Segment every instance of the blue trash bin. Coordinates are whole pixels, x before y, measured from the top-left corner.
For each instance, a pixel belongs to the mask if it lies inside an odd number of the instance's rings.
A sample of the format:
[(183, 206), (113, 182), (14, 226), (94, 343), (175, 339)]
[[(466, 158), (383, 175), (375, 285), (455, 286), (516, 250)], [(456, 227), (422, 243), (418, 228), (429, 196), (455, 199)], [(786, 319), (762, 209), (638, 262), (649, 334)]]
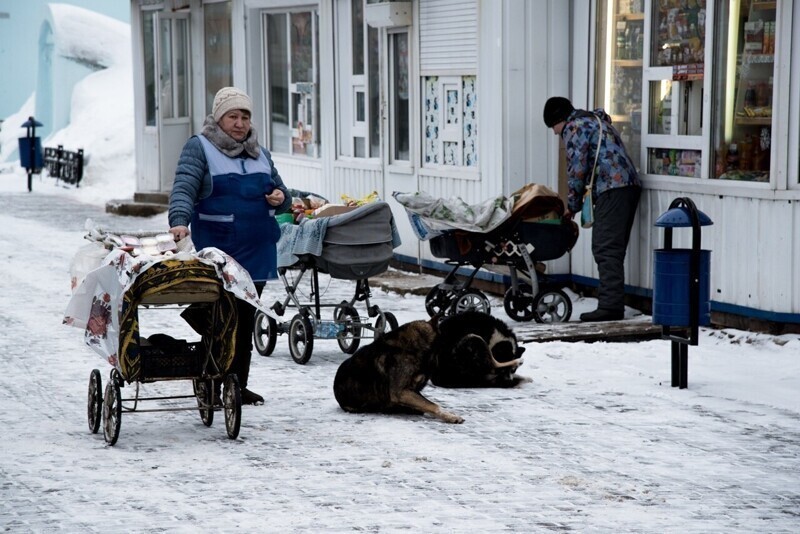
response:
[[(653, 307), (652, 316), (652, 324), (667, 326), (691, 326), (690, 311), (690, 285), (691, 249), (655, 249), (654, 254)], [(710, 286), (709, 282), (710, 264), (710, 250), (700, 250), (698, 312), (698, 326), (706, 326), (710, 324)]]
[[(24, 137), (19, 139), (19, 154), (21, 167), (32, 170), (37, 174), (43, 167), (43, 153), (40, 137)], [(31, 149), (33, 146), (33, 152)]]

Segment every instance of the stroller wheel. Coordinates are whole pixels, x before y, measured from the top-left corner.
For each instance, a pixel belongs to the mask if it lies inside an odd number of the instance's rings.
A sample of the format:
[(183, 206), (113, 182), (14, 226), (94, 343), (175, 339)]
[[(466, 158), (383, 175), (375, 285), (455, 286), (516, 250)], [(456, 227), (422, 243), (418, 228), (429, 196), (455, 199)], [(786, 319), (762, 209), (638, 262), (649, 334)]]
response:
[(255, 318), (254, 333), (254, 345), (259, 354), (263, 356), (268, 356), (272, 354), (275, 348), (278, 332), (277, 322), (271, 317), (257, 310)]
[(242, 406), (241, 389), (239, 385), (238, 377), (234, 374), (229, 374), (225, 380), (223, 394), (223, 403), (225, 415), (225, 421), (227, 434), (230, 439), (236, 439), (239, 435), (241, 420), (241, 410)]
[(122, 404), (120, 388), (119, 382), (112, 377), (106, 385), (103, 406), (103, 423), (104, 437), (109, 446), (113, 446), (117, 441), (120, 433)]
[(399, 326), (398, 320), (392, 312), (382, 312), (379, 316), (375, 323), (375, 339), (391, 331), (397, 330)]
[(357, 311), (354, 307), (346, 302), (342, 302), (336, 309), (334, 319), (337, 324), (344, 324), (344, 328), (337, 336), (337, 341), (342, 352), (353, 355), (360, 345), (361, 333), (361, 321)]
[(213, 424), (214, 412), (213, 405), (214, 403), (213, 392), (210, 380), (194, 379), (193, 382), (193, 387), (197, 402), (201, 419), (205, 426), (209, 427)]
[(102, 415), (102, 381), (100, 371), (94, 368), (90, 375), (90, 379), (88, 389), (88, 404), (87, 408), (88, 416), (88, 421), (90, 432), (94, 434), (98, 432), (100, 427)]
[(306, 364), (312, 355), (314, 338), (313, 335), (313, 329), (310, 320), (306, 317), (300, 314), (296, 314), (291, 320), (289, 328), (289, 343), (290, 353), (294, 361), (299, 364)]
[(487, 297), (479, 290), (470, 289), (458, 296), (453, 302), (450, 309), (452, 314), (457, 314), (472, 311), (482, 312), (487, 314), (491, 313), (491, 305)]
[(571, 300), (561, 289), (550, 289), (541, 291), (535, 298), (534, 307), (534, 320), (539, 323), (552, 323), (569, 321), (572, 311), (572, 305)]
[(426, 311), (430, 317), (432, 317), (443, 314), (451, 305), (453, 299), (453, 295), (452, 291), (440, 289), (438, 286), (434, 286), (427, 294), (425, 300), (425, 305)]
[(504, 295), (504, 308), (509, 317), (516, 321), (525, 322), (534, 319), (535, 313), (534, 299), (531, 286), (527, 284), (522, 283), (518, 285), (518, 289), (515, 293), (513, 288), (509, 288)]

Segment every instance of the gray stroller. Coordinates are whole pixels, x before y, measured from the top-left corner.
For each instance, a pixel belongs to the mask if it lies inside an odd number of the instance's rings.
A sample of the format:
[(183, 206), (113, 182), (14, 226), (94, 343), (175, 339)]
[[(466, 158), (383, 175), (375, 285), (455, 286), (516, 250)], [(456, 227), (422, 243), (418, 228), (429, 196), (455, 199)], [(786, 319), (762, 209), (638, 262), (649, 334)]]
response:
[[(387, 271), (395, 247), (401, 243), (394, 224), (390, 205), (380, 200), (338, 215), (310, 220), (301, 225), (283, 225), (281, 238), (278, 247), (278, 273), (286, 291), (286, 297), (274, 303), (270, 308), (281, 318), (289, 309), (294, 312), (288, 321), (282, 322), (257, 311), (254, 338), (256, 349), (262, 356), (269, 356), (274, 351), (278, 335), (288, 334), (290, 355), (297, 364), (306, 364), (312, 355), (314, 339), (336, 339), (343, 353), (353, 354), (359, 346), (361, 339), (371, 339), (398, 327), (398, 321), (392, 313), (382, 311), (379, 306), (370, 304), (371, 293), (368, 278)], [(353, 298), (338, 302), (323, 302), (320, 292), (319, 273), (326, 274), (335, 279), (354, 280), (356, 284)], [(323, 308), (333, 308), (331, 319), (323, 319)], [(363, 301), (367, 314), (360, 315), (355, 305)], [(310, 280), (303, 286), (311, 289), (305, 294), (299, 290), (308, 273)]]

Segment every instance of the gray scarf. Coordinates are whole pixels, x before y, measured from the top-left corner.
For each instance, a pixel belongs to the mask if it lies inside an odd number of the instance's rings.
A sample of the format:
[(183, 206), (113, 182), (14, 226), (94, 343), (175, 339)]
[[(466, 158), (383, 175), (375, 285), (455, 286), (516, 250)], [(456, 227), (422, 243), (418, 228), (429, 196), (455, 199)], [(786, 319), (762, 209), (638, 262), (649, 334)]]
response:
[(224, 154), (230, 157), (237, 157), (244, 152), (249, 156), (257, 160), (260, 155), (260, 147), (258, 143), (256, 131), (252, 126), (247, 136), (242, 142), (237, 141), (224, 132), (213, 118), (213, 115), (208, 115), (203, 125), (201, 133)]

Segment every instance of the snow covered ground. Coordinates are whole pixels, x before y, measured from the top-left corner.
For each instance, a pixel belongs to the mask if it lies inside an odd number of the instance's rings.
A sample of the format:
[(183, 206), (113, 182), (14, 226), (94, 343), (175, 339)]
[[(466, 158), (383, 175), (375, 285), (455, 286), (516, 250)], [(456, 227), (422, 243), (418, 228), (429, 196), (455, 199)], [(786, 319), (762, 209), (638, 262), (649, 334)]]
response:
[[(35, 180), (33, 193), (25, 192), (25, 174), (15, 171), (0, 176), (0, 339), (0, 421), (4, 451), (0, 458), (0, 528), (10, 531), (243, 532), (543, 532), (547, 531), (646, 532), (797, 532), (800, 509), (800, 335), (771, 336), (732, 330), (703, 329), (699, 347), (690, 347), (689, 390), (670, 388), (669, 342), (571, 344), (559, 342), (528, 344), (521, 373), (533, 381), (514, 390), (449, 390), (428, 386), (428, 397), (467, 419), (463, 425), (449, 425), (427, 417), (345, 414), (336, 403), (331, 388), (336, 368), (345, 358), (334, 341), (316, 340), (311, 360), (304, 367), (290, 360), (286, 336), (280, 336), (273, 357), (253, 356), (251, 387), (268, 398), (265, 406), (244, 407), (240, 438), (228, 440), (220, 413), (211, 429), (203, 425), (196, 411), (123, 414), (119, 442), (112, 448), (88, 431), (85, 415), (89, 371), (99, 368), (106, 383), (109, 367), (83, 343), (81, 331), (60, 324), (70, 294), (68, 270), (71, 258), (84, 241), (83, 221), (88, 217), (110, 228), (137, 230), (166, 229), (165, 216), (134, 220), (106, 214), (96, 202), (81, 203), (82, 190), (58, 188), (47, 177)], [(375, 291), (374, 302), (404, 322), (426, 317), (423, 297)], [(173, 309), (142, 312), (143, 332), (181, 333), (186, 327)], [(324, 298), (334, 303), (353, 294), (352, 282), (323, 279)], [(192, 392), (187, 382), (159, 382), (143, 386), (143, 395)], [(575, 315), (594, 306), (595, 301), (575, 296)], [(283, 288), (275, 283), (266, 292), (282, 299)], [(499, 305), (493, 312), (513, 325)]]

